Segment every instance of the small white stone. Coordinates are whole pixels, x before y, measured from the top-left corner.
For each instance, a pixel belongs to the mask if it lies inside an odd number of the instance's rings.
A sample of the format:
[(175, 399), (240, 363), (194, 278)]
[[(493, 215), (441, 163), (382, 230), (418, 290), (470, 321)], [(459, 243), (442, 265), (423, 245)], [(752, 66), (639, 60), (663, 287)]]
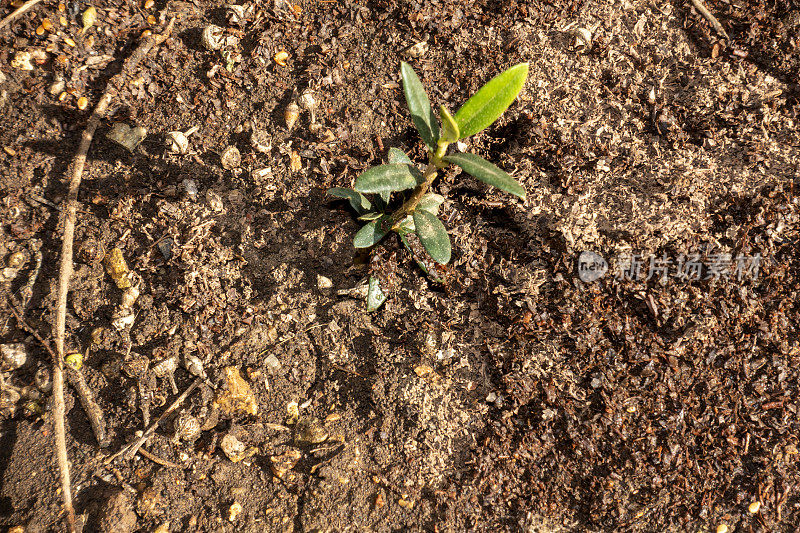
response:
[(322, 275), (317, 275), (317, 285), (320, 290), (327, 290), (332, 288), (333, 286), (332, 280)]
[(234, 146), (229, 146), (223, 153), (221, 156), (221, 163), (224, 169), (232, 170), (239, 167), (241, 163), (241, 156), (239, 150)]
[(224, 30), (216, 25), (209, 25), (204, 28), (201, 39), (204, 47), (210, 50), (219, 50), (221, 47), (223, 42)]

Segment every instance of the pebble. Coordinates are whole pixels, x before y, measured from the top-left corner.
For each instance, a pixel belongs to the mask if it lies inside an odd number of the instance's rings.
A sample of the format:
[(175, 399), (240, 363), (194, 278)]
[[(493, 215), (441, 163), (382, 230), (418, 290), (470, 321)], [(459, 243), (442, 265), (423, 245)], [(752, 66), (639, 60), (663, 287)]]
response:
[(224, 31), (221, 27), (214, 25), (209, 25), (204, 28), (201, 39), (203, 46), (209, 50), (218, 50), (222, 47), (223, 41)]
[(753, 501), (748, 507), (748, 512), (752, 514), (755, 514), (759, 512), (761, 505), (762, 504), (758, 501)]
[(132, 152), (144, 139), (147, 134), (147, 129), (140, 126), (130, 127), (129, 125), (122, 122), (117, 122), (112, 127), (106, 137), (111, 140), (119, 144)]
[(264, 359), (264, 363), (271, 373), (274, 373), (280, 370), (282, 366), (281, 362), (278, 359), (274, 354), (270, 354)]
[(198, 193), (198, 188), (197, 183), (194, 179), (188, 178), (182, 181), (182, 185), (186, 193), (190, 200), (196, 200)]
[(242, 377), (237, 367), (226, 367), (225, 370), (227, 389), (218, 394), (215, 402), (226, 414), (232, 415), (238, 412), (253, 415), (258, 414), (258, 407), (256, 399), (249, 385)]
[(239, 150), (234, 146), (229, 146), (225, 150), (221, 156), (221, 162), (224, 169), (232, 170), (240, 167), (241, 161), (241, 156)]
[(306, 418), (304, 417), (299, 420), (297, 424), (297, 432), (295, 438), (295, 443), (301, 446), (308, 446), (322, 443), (328, 440), (328, 435), (320, 425), (318, 420), (315, 418)]
[(317, 275), (317, 286), (321, 291), (325, 291), (332, 288), (333, 284), (331, 279), (321, 275)]
[(228, 519), (232, 522), (236, 520), (239, 515), (243, 510), (242, 504), (235, 502), (229, 507)]
[(12, 67), (20, 70), (31, 71), (35, 68), (31, 61), (32, 58), (30, 52), (26, 51), (18, 51), (10, 63)]
[(221, 440), (220, 446), (225, 455), (233, 462), (238, 462), (247, 456), (245, 444), (232, 434), (228, 433)]
[(0, 353), (2, 356), (2, 362), (12, 370), (14, 370), (24, 366), (27, 361), (27, 352), (24, 344), (19, 343), (0, 344)]
[(224, 205), (222, 200), (220, 196), (213, 191), (209, 189), (206, 193), (206, 199), (210, 208), (215, 212), (219, 213), (224, 210)]

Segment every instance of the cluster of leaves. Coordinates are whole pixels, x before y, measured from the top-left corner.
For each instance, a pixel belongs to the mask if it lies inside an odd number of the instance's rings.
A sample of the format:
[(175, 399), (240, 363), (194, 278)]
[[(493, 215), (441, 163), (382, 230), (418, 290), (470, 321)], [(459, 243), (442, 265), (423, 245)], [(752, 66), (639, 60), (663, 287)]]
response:
[[(522, 63), (509, 68), (485, 84), (453, 115), (443, 105), (439, 107), (440, 123), (436, 118), (428, 96), (413, 68), (403, 61), (401, 68), (404, 93), (415, 126), (428, 149), (428, 165), (422, 172), (402, 150), (391, 148), (388, 154), (388, 163), (371, 168), (357, 177), (353, 189), (333, 188), (328, 191), (330, 195), (348, 200), (360, 220), (367, 222), (355, 235), (354, 244), (356, 248), (370, 248), (391, 232), (395, 232), (426, 274), (435, 278), (434, 263), (445, 265), (451, 259), (451, 243), (444, 225), (438, 218), (438, 211), (445, 198), (429, 190), (439, 170), (452, 164), (485, 183), (524, 199), (526, 190), (508, 174), (495, 165), (477, 155), (468, 153), (447, 154), (449, 145), (479, 132), (495, 122), (517, 97), (527, 79), (528, 63)], [(386, 299), (374, 296), (381, 291), (376, 279), (370, 279), (369, 303), (372, 299), (377, 305), (368, 305), (368, 311), (376, 308)]]

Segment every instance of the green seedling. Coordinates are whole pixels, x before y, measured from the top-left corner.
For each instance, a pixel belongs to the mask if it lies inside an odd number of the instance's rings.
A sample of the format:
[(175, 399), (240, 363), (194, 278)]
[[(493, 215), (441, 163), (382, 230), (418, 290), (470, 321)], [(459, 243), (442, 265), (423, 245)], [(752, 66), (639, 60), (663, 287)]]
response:
[[(450, 144), (478, 133), (496, 121), (517, 97), (525, 82), (529, 68), (527, 63), (518, 64), (501, 73), (483, 86), (453, 115), (443, 105), (439, 107), (439, 121), (435, 115), (428, 96), (412, 67), (404, 62), (400, 64), (404, 93), (413, 122), (427, 148), (428, 162), (424, 170), (420, 170), (404, 152), (393, 147), (388, 151), (388, 163), (371, 168), (357, 177), (353, 189), (333, 188), (328, 191), (330, 195), (348, 200), (360, 220), (367, 223), (354, 235), (355, 248), (371, 248), (391, 232), (397, 233), (404, 246), (411, 252), (420, 268), (435, 281), (439, 281), (436, 266), (447, 264), (451, 258), (451, 243), (445, 227), (437, 215), (444, 197), (429, 191), (440, 170), (454, 164), (477, 179), (525, 200), (526, 190), (511, 176), (492, 163), (475, 154), (465, 153), (447, 154)], [(373, 276), (369, 280), (367, 311), (376, 310), (387, 298), (377, 278)]]

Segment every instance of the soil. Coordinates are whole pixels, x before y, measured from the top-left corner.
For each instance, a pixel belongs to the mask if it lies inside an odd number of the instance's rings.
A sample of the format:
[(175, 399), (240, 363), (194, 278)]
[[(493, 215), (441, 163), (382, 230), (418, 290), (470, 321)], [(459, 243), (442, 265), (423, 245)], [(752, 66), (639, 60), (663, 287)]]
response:
[[(730, 36), (726, 40), (687, 2), (549, 0), (545, 2), (280, 0), (245, 3), (239, 14), (209, 1), (99, 2), (96, 21), (82, 33), (85, 3), (44, 1), (0, 31), (0, 204), (0, 252), (4, 289), (17, 296), (29, 324), (47, 338), (53, 320), (65, 179), (92, 107), (146, 30), (157, 32), (177, 16), (173, 35), (145, 59), (117, 96), (91, 147), (79, 197), (75, 268), (68, 305), (67, 344), (85, 356), (82, 372), (105, 417), (110, 445), (100, 448), (74, 388), (67, 387), (67, 439), (76, 507), (88, 531), (285, 531), (401, 530), (465, 531), (795, 531), (800, 525), (800, 360), (799, 325), (798, 86), (800, 11), (794, 0), (705, 1)], [(362, 170), (385, 161), (387, 148), (398, 146), (422, 164), (425, 150), (408, 117), (399, 79), (399, 61), (411, 62), (434, 102), (454, 110), (487, 80), (514, 63), (530, 61), (530, 75), (520, 98), (492, 127), (468, 140), (467, 147), (513, 174), (529, 192), (524, 203), (450, 169), (436, 183), (454, 249), (446, 287), (429, 281), (395, 239), (381, 245), (379, 260), (395, 282), (384, 307), (370, 315), (352, 290), (368, 275), (369, 256), (351, 246), (359, 224), (345, 202), (326, 196), (327, 187), (349, 187)], [(0, 525), (29, 532), (65, 530), (54, 456), (47, 352), (16, 321), (4, 296), (0, 309), (0, 343), (23, 343), (25, 364), (3, 361), (0, 439)], [(154, 420), (194, 379), (200, 365), (207, 379), (132, 459), (104, 460), (146, 428), (144, 405)], [(140, 286), (131, 328), (114, 330), (123, 295), (102, 260), (117, 247)], [(116, 122), (148, 129), (142, 143), (130, 151), (106, 137)], [(592, 283), (582, 280), (578, 257), (591, 250), (609, 262), (606, 275)], [(284, 110), (309, 88), (317, 107), (287, 129)], [(187, 154), (169, 151), (168, 133), (193, 128)], [(203, 29), (213, 23), (224, 29), (220, 51), (203, 46)], [(176, 392), (152, 367), (174, 357)], [(16, 68), (17, 53), (33, 51), (32, 71)], [(227, 379), (238, 368), (247, 387)], [(132, 360), (150, 364), (146, 371), (132, 371)], [(244, 403), (227, 402), (239, 386)], [(227, 454), (234, 436), (244, 449)], [(177, 439), (173, 419), (184, 421)]]

